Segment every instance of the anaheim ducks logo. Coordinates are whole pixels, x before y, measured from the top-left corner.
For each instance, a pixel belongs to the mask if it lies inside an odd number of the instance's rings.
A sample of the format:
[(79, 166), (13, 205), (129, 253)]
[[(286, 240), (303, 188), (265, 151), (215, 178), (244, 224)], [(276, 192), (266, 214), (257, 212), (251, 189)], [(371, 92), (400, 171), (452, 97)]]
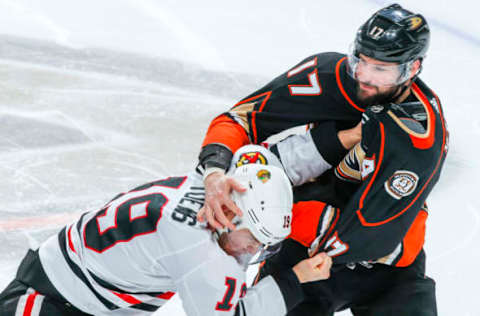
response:
[(399, 200), (400, 199), (411, 194), (415, 191), (419, 179), (418, 175), (410, 171), (402, 170), (397, 170), (385, 183), (385, 188), (388, 194), (389, 194), (394, 198)]
[(409, 31), (417, 29), (423, 22), (422, 18), (418, 17), (413, 17), (411, 18), (410, 18), (408, 22), (409, 22)]
[(265, 165), (267, 164), (267, 160), (264, 155), (263, 155), (259, 152), (249, 152), (241, 155), (239, 159), (236, 164), (237, 168), (244, 165), (248, 164), (252, 164), (252, 163)]
[(271, 177), (271, 173), (267, 170), (266, 169), (262, 169), (257, 172), (257, 178), (264, 183), (268, 182), (269, 181)]

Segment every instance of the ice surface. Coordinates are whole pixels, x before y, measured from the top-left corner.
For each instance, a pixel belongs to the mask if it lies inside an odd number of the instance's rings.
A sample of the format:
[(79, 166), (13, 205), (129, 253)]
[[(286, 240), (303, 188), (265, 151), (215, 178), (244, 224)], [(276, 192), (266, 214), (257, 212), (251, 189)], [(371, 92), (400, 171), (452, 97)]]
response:
[[(0, 289), (13, 278), (18, 263), (29, 246), (35, 246), (83, 211), (95, 209), (119, 192), (141, 183), (167, 175), (183, 174), (194, 166), (202, 138), (210, 120), (240, 99), (309, 55), (322, 51), (345, 51), (359, 25), (386, 1), (358, 1), (330, 2), (309, 0), (298, 2), (272, 0), (231, 2), (212, 0), (207, 3), (195, 1), (111, 0), (100, 1), (30, 0), (1, 0), (0, 5), (0, 171)], [(431, 21), (432, 43), (422, 76), (442, 99), (450, 133), (450, 150), (440, 182), (429, 199), (430, 212), (426, 245), (428, 274), (437, 281), (439, 315), (477, 315), (480, 307), (476, 292), (480, 281), (477, 265), (479, 254), (480, 204), (476, 198), (480, 173), (480, 120), (478, 79), (480, 39), (480, 25), (476, 16), (480, 5), (466, 0), (455, 1), (399, 1), (411, 9), (421, 11)], [(184, 315), (178, 299), (174, 297), (157, 315)]]

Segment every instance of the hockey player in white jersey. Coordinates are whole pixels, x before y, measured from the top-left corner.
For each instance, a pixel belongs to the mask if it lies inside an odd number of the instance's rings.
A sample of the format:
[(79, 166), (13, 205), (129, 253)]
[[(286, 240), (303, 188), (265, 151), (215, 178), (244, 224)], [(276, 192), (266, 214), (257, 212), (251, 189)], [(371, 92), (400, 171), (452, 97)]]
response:
[(196, 221), (196, 213), (203, 205), (205, 192), (201, 175), (195, 172), (183, 177), (173, 177), (149, 183), (117, 196), (98, 211), (84, 213), (80, 219), (43, 243), (38, 250), (30, 250), (19, 267), (16, 278), (0, 295), (0, 316), (99, 315), (150, 315), (176, 293), (180, 295), (186, 314), (202, 316), (213, 315), (284, 315), (302, 300), (300, 283), (328, 279), (331, 260), (323, 253), (301, 262), (291, 269), (265, 278), (247, 290), (245, 274), (247, 264), (261, 261), (275, 250), (290, 232), (292, 197), (290, 182), (282, 170), (272, 164), (280, 165), (276, 157), (260, 146), (248, 145), (238, 151), (232, 162), (233, 177), (247, 188), (246, 193), (233, 193), (233, 200), (244, 212), (243, 218), (235, 218), (238, 230), (214, 232)]

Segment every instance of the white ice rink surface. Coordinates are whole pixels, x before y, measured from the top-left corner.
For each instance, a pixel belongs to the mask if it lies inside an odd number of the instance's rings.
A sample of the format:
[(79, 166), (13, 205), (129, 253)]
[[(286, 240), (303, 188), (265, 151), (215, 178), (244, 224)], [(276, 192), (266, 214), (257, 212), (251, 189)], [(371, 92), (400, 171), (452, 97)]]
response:
[[(346, 51), (358, 26), (386, 1), (291, 1), (275, 0), (230, 2), (217, 0), (208, 1), (138, 0), (69, 1), (63, 0), (0, 0), (0, 213), (0, 288), (5, 287), (13, 278), (17, 265), (29, 246), (35, 246), (83, 211), (95, 209), (121, 191), (162, 176), (185, 173), (194, 166), (203, 136), (210, 120), (242, 98), (309, 55), (323, 51)], [(478, 18), (479, 4), (473, 1), (429, 1), (399, 1), (406, 7), (423, 13), (431, 23), (432, 41), (422, 77), (441, 96), (450, 132), (450, 151), (439, 183), (429, 198), (430, 213), (426, 245), (428, 274), (436, 280), (439, 315), (480, 315), (479, 286), (480, 203), (478, 199), (480, 172), (480, 101), (479, 82), (480, 25)], [(184, 315), (177, 296), (155, 315)]]

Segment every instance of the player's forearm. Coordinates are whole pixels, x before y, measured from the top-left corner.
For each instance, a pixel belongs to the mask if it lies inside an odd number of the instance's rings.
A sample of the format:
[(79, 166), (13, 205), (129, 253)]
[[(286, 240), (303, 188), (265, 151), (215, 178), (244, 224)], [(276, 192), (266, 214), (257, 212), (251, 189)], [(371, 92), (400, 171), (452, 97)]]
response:
[(337, 131), (334, 122), (324, 122), (306, 133), (301, 135), (293, 135), (271, 146), (271, 151), (279, 157), (286, 172), (293, 184), (297, 186), (319, 176), (336, 164), (346, 155), (346, 150), (342, 145), (337, 137)]
[(294, 272), (290, 269), (288, 269), (262, 279), (254, 286), (249, 288), (245, 296), (239, 302), (235, 315), (256, 316), (284, 315), (291, 310), (304, 299), (303, 292), (301, 288), (300, 283)]
[(336, 166), (346, 154), (350, 148), (345, 147), (342, 143), (339, 133), (344, 131), (338, 131), (336, 125), (334, 121), (327, 121), (329, 122), (324, 122), (311, 130), (312, 138), (319, 152), (325, 160), (333, 166)]

